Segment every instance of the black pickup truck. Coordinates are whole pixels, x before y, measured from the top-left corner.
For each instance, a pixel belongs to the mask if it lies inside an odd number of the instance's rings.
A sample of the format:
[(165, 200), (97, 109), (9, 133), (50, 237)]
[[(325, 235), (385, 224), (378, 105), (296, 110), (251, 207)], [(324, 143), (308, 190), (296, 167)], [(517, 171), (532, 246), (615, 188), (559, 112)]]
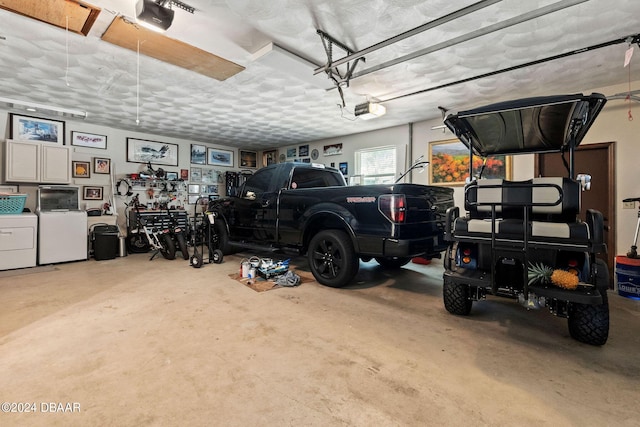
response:
[(308, 255), (311, 270), (317, 281), (327, 286), (341, 287), (349, 283), (359, 269), (359, 260), (368, 261), (375, 258), (382, 267), (398, 268), (417, 256), (437, 257), (447, 248), (444, 239), (445, 210), (453, 206), (453, 192), (451, 188), (406, 184), (347, 186), (344, 177), (339, 170), (321, 165), (288, 162), (269, 166), (261, 169), (248, 178), (236, 196), (217, 199), (210, 202), (209, 211), (215, 213), (216, 218), (214, 226), (218, 247), (226, 254), (240, 248), (286, 250)]

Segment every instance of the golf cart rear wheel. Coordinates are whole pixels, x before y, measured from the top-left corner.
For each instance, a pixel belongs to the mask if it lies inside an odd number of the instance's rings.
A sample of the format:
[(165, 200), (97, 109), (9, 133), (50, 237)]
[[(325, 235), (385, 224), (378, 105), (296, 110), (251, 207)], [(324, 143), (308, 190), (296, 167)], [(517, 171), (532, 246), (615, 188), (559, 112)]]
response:
[(598, 305), (592, 305), (573, 303), (569, 306), (568, 321), (569, 332), (572, 338), (584, 343), (597, 346), (601, 346), (605, 344), (608, 338), (609, 326), (609, 312), (608, 299), (606, 291), (602, 289), (601, 293), (602, 297), (602, 304)]
[(212, 261), (217, 264), (219, 264), (223, 262), (224, 255), (221, 249), (215, 249), (212, 253)]
[(201, 255), (199, 254), (193, 254), (195, 255), (191, 256), (190, 261), (191, 266), (195, 268), (199, 268), (201, 267), (203, 263), (203, 259)]
[(446, 310), (451, 313), (457, 315), (469, 315), (471, 310), (473, 301), (470, 298), (470, 290), (468, 285), (458, 284), (446, 279), (445, 278), (443, 286), (443, 299)]

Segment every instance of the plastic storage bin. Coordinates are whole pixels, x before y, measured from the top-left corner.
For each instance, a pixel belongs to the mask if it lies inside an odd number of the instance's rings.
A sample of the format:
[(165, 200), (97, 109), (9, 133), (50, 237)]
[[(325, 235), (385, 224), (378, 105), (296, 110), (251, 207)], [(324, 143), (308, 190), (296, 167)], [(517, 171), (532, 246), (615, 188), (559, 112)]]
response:
[(616, 277), (618, 293), (620, 295), (628, 298), (640, 300), (640, 259), (629, 258), (625, 256), (616, 256)]
[(114, 225), (98, 224), (92, 226), (91, 238), (93, 250), (93, 255), (96, 260), (106, 260), (113, 259), (119, 254), (119, 244), (118, 227)]
[(25, 203), (27, 196), (26, 194), (14, 194), (0, 193), (0, 214), (21, 214), (23, 211)]

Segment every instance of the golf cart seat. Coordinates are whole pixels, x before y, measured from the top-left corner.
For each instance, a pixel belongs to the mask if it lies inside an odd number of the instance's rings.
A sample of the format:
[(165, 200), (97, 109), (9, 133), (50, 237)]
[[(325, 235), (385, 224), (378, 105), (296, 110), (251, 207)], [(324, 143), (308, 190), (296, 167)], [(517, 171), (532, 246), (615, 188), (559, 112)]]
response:
[(580, 183), (569, 178), (555, 177), (542, 177), (523, 181), (511, 181), (499, 179), (480, 179), (467, 184), (465, 188), (465, 208), (469, 214), (463, 217), (451, 217), (452, 225), (451, 235), (459, 240), (470, 241), (486, 241), (495, 237), (497, 242), (524, 242), (526, 224), (527, 234), (526, 238), (530, 245), (570, 245), (576, 247), (591, 247), (592, 243), (602, 244), (602, 236), (594, 236), (594, 230), (598, 230), (597, 221), (602, 222), (602, 215), (597, 211), (588, 210), (586, 222), (580, 221), (577, 216), (580, 210)]

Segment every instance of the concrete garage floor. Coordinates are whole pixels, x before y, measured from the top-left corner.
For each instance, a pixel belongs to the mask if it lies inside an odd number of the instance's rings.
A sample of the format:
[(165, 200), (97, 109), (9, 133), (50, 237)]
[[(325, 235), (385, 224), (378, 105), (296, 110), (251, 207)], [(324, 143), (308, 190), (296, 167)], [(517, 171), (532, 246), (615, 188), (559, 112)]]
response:
[[(569, 338), (565, 319), (555, 318), (545, 311), (528, 312), (511, 300), (493, 299), (475, 305), (470, 318), (455, 317), (445, 312), (441, 299), (442, 267), (439, 262), (426, 266), (412, 264), (396, 273), (383, 272), (375, 262), (362, 263), (357, 285), (338, 290), (312, 283), (258, 293), (227, 276), (239, 270), (240, 256), (226, 257), (223, 264), (194, 269), (185, 261), (152, 260), (144, 254), (104, 261), (89, 261), (57, 265), (55, 271), (0, 278), (0, 402), (35, 403), (35, 413), (0, 413), (0, 425), (93, 426), (197, 425), (244, 426), (262, 425), (323, 426), (525, 425), (632, 426), (640, 425), (640, 303), (611, 294), (611, 330), (609, 342), (601, 348), (581, 344)], [(79, 408), (79, 412), (52, 413), (51, 402), (56, 410)]]

